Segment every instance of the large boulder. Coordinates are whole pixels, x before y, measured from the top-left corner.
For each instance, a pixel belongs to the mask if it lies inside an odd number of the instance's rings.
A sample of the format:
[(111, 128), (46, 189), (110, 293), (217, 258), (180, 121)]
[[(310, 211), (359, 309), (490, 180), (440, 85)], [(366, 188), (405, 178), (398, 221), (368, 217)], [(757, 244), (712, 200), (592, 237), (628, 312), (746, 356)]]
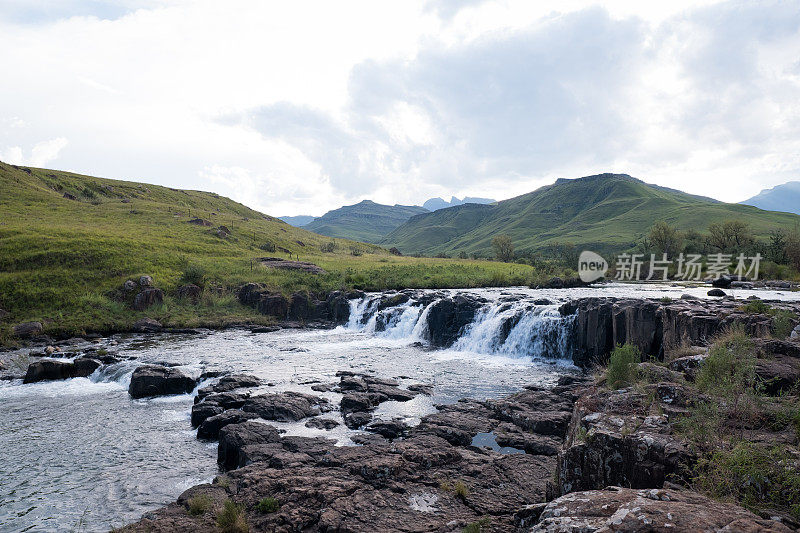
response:
[(42, 334), (43, 328), (42, 322), (34, 321), (32, 322), (26, 322), (18, 324), (13, 327), (13, 334), (18, 337), (22, 338), (26, 338)]
[(246, 465), (243, 451), (246, 447), (276, 443), (280, 441), (280, 435), (275, 427), (258, 422), (249, 421), (225, 426), (219, 432), (218, 462), (226, 471)]
[(517, 522), (521, 528), (531, 532), (564, 533), (604, 531), (624, 532), (659, 531), (704, 531), (777, 532), (788, 532), (792, 530), (776, 521), (760, 517), (734, 504), (719, 502), (691, 491), (658, 489), (640, 490), (616, 487), (609, 487), (602, 490), (571, 493), (556, 499), (545, 505), (532, 506), (528, 517)]
[(282, 294), (265, 294), (257, 303), (257, 310), (262, 314), (283, 319), (287, 316), (289, 309), (289, 301)]
[(241, 423), (259, 417), (255, 414), (242, 411), (238, 409), (231, 409), (205, 419), (199, 426), (197, 436), (203, 439), (214, 439), (218, 438), (220, 430), (224, 427), (228, 425)]
[(134, 297), (133, 305), (133, 309), (139, 311), (143, 311), (154, 305), (159, 305), (163, 303), (164, 292), (160, 289), (154, 288), (145, 288)]
[(458, 339), (466, 326), (473, 322), (476, 313), (483, 305), (483, 301), (462, 295), (458, 295), (452, 298), (443, 298), (431, 307), (428, 314), (428, 328), (427, 333), (429, 342), (436, 347), (449, 347)]
[(147, 317), (145, 317), (138, 320), (133, 324), (132, 329), (137, 332), (146, 333), (150, 333), (160, 331), (162, 328), (162, 324), (154, 319)]
[(297, 292), (292, 294), (289, 303), (289, 317), (296, 320), (308, 318), (311, 314), (312, 306), (310, 301), (308, 295), (302, 292)]
[(60, 380), (78, 377), (86, 377), (92, 374), (95, 370), (101, 366), (101, 362), (95, 359), (85, 357), (81, 357), (71, 361), (48, 359), (44, 359), (34, 362), (29, 365), (23, 383), (31, 383), (50, 380)]
[(134, 398), (141, 398), (164, 395), (183, 394), (191, 392), (196, 384), (196, 380), (186, 375), (179, 370), (172, 368), (160, 366), (149, 365), (139, 367), (132, 373), (129, 389), (130, 396)]

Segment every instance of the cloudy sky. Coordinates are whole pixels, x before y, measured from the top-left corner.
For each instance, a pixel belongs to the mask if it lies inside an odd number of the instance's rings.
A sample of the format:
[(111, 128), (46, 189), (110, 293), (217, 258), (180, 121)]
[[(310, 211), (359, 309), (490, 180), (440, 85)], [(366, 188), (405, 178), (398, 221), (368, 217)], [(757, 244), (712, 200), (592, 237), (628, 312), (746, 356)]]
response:
[(0, 0), (0, 161), (218, 192), (273, 215), (313, 214), (367, 198), (384, 203), (417, 204), (432, 196), (487, 196), (502, 200), (563, 178), (606, 172), (625, 172), (647, 181), (729, 201), (740, 201), (778, 183), (800, 179), (800, 2), (658, 2), (581, 2), (479, 1), (307, 1)]

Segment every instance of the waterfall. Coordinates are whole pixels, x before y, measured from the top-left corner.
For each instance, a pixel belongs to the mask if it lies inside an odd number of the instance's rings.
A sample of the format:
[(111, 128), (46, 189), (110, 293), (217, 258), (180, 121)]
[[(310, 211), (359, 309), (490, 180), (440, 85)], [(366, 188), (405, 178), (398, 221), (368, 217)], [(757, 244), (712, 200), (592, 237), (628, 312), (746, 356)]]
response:
[[(571, 360), (574, 316), (561, 316), (557, 304), (539, 305), (526, 296), (513, 301), (481, 303), (471, 323), (464, 327), (450, 349), (457, 351), (538, 360)], [(371, 294), (350, 302), (351, 313), (346, 329), (390, 339), (412, 342), (426, 342), (429, 338), (429, 315), (437, 303), (451, 294), (426, 294), (420, 291), (406, 301), (395, 305), (386, 305), (385, 294)]]

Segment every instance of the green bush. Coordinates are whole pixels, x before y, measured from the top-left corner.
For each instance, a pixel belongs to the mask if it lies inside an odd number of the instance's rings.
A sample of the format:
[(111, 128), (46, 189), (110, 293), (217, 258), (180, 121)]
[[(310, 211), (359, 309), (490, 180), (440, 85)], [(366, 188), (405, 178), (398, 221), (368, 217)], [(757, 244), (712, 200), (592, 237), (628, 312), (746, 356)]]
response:
[(206, 274), (206, 270), (202, 266), (196, 265), (188, 265), (183, 271), (180, 280), (181, 283), (186, 284), (193, 284), (202, 288), (205, 284)]
[(774, 310), (773, 315), (773, 323), (772, 327), (774, 337), (781, 339), (786, 339), (791, 333), (797, 321), (797, 315), (789, 310)]
[(719, 498), (734, 498), (741, 502), (743, 506), (756, 512), (777, 509), (791, 513), (796, 519), (800, 518), (800, 473), (792, 459), (793, 455), (788, 449), (778, 446), (770, 448), (747, 442), (741, 442), (729, 450), (721, 449), (716, 451), (709, 457), (699, 461), (694, 483), (696, 488)]
[(187, 503), (187, 509), (189, 514), (193, 516), (198, 516), (203, 514), (209, 510), (212, 504), (212, 499), (206, 494), (200, 494), (189, 499)]
[(260, 500), (256, 505), (256, 510), (260, 512), (265, 514), (277, 512), (280, 507), (280, 505), (277, 499), (271, 497), (267, 497)]
[(249, 528), (246, 519), (244, 515), (242, 506), (237, 504), (230, 500), (224, 502), (223, 510), (217, 516), (216, 525), (224, 533), (249, 533)]
[(772, 309), (771, 306), (767, 304), (760, 300), (753, 300), (739, 307), (739, 310), (743, 311), (750, 314), (766, 314)]
[(462, 529), (462, 533), (481, 533), (484, 529), (488, 525), (490, 521), (490, 517), (484, 517), (474, 522), (470, 523)]
[(637, 364), (641, 362), (641, 354), (639, 350), (636, 346), (628, 344), (618, 346), (612, 351), (606, 372), (606, 378), (609, 388), (616, 390), (617, 389), (626, 387), (636, 381), (638, 370)]
[(271, 253), (273, 253), (276, 251), (276, 247), (274, 243), (268, 241), (260, 246), (259, 248), (264, 251)]
[(332, 240), (326, 243), (325, 243), (320, 246), (320, 250), (325, 253), (332, 253), (336, 251), (337, 247), (335, 240)]
[(755, 371), (756, 361), (754, 344), (741, 327), (732, 327), (720, 335), (712, 346), (706, 359), (696, 377), (696, 384), (702, 391), (718, 395), (727, 398), (732, 398), (754, 388), (756, 384), (756, 375)]

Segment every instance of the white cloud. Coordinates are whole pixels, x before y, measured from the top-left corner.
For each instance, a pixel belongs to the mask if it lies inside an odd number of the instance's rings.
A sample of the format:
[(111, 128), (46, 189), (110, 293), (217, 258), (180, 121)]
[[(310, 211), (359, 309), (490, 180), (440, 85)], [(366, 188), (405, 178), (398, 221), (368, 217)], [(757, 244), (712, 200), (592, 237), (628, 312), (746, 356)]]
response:
[(51, 162), (55, 161), (58, 157), (62, 149), (67, 146), (68, 142), (66, 138), (62, 137), (55, 138), (37, 143), (31, 148), (29, 157), (24, 156), (22, 147), (16, 146), (9, 147), (3, 150), (1, 159), (13, 164), (37, 167), (42, 167)]
[(15, 75), (0, 87), (0, 159), (107, 176), (156, 182), (175, 187), (211, 189), (274, 215), (320, 212), (366, 198), (389, 203), (420, 203), (429, 196), (489, 196), (500, 198), (522, 193), (556, 179), (607, 171), (625, 171), (649, 181), (727, 200), (739, 200), (800, 174), (800, 8), (791, 2), (754, 5), (716, 1), (646, 4), (625, 0), (605, 2), (602, 7), (580, 0), (552, 3), (521, 0), (408, 2), (246, 2), (127, 0), (123, 1), (14, 2), (0, 7), (0, 34), (4, 35), (0, 68)]

